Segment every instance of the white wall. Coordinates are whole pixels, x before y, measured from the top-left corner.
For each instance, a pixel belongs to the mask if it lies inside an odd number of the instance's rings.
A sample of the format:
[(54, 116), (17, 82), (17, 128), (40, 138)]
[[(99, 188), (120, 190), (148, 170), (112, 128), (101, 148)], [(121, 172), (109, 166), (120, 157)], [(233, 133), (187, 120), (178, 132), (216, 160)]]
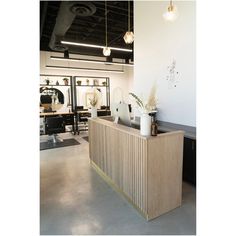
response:
[[(185, 125), (196, 126), (196, 99), (195, 40), (195, 2), (191, 1), (174, 1), (178, 7), (179, 15), (178, 19), (174, 22), (166, 22), (162, 16), (167, 7), (168, 2), (162, 1), (135, 1), (134, 6), (134, 22), (135, 36), (134, 53), (135, 57), (134, 78), (134, 82), (133, 91), (140, 95), (147, 95), (153, 83), (157, 83), (157, 94), (159, 102), (159, 108), (158, 119), (161, 120)], [(180, 73), (175, 77), (179, 80), (176, 83), (176, 87), (166, 79), (168, 72), (167, 67), (171, 64), (173, 60), (176, 60), (176, 71)]]
[[(63, 53), (50, 52), (40, 51), (40, 73), (43, 74), (61, 75), (84, 76), (103, 76), (110, 77), (110, 97), (111, 103), (116, 102), (123, 97), (124, 102), (128, 102), (128, 96), (130, 83), (133, 79), (133, 67), (126, 67), (115, 65), (106, 65), (90, 63), (74, 62), (70, 62), (51, 60), (49, 56), (63, 56)], [(119, 74), (110, 72), (97, 72), (93, 71), (89, 72), (83, 71), (78, 71), (66, 69), (65, 70), (47, 69), (45, 66), (47, 65), (53, 65), (73, 67), (94, 68), (106, 69), (115, 70), (120, 70), (124, 69), (124, 73)], [(90, 59), (103, 60), (104, 57), (97, 57), (79, 56), (74, 54), (70, 54), (71, 57), (78, 58)], [(117, 58), (116, 61), (120, 61)], [(121, 96), (119, 92), (119, 91), (121, 91)]]

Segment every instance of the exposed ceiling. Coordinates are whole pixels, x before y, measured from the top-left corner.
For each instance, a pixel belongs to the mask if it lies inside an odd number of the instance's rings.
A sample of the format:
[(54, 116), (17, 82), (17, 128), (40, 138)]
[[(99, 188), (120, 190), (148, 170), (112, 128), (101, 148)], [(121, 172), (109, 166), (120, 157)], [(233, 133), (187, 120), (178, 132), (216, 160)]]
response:
[[(105, 45), (105, 1), (40, 1), (40, 50), (49, 51), (64, 51), (68, 49), (69, 53), (76, 53), (86, 55), (103, 56), (102, 49), (64, 45), (59, 42), (62, 40), (71, 41), (90, 44)], [(107, 16), (108, 46), (113, 47), (118, 47), (122, 48), (133, 49), (133, 44), (129, 45), (125, 44), (123, 37), (128, 28), (128, 1), (107, 1)], [(133, 52), (112, 51), (111, 57), (115, 58), (132, 59), (133, 57)], [(130, 1), (130, 9), (131, 29), (133, 32), (133, 1)]]

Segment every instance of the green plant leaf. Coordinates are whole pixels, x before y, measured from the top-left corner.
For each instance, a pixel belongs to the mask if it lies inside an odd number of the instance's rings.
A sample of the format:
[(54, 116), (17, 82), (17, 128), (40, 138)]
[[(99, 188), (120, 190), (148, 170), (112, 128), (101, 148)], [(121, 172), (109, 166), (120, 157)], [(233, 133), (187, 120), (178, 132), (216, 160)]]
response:
[(143, 103), (139, 97), (133, 93), (128, 93), (134, 98), (135, 98), (137, 104), (142, 108), (144, 107)]

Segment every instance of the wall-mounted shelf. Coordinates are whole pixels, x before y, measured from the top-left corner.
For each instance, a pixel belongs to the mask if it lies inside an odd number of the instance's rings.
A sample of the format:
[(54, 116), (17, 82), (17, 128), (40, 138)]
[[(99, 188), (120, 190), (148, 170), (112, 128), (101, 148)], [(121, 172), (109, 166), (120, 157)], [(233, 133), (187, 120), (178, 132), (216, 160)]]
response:
[[(81, 93), (86, 93), (86, 87), (89, 92), (90, 88), (96, 88), (102, 92), (104, 94), (105, 98), (102, 104), (101, 105), (106, 107), (105, 111), (100, 111), (98, 112), (98, 116), (110, 115), (110, 81), (109, 77), (95, 76), (76, 76), (60, 75), (40, 74), (40, 87), (44, 87), (53, 88), (60, 90), (60, 86), (62, 91), (63, 90), (68, 90), (62, 87), (64, 86), (71, 89), (66, 92), (64, 91), (63, 92), (66, 97), (67, 94), (67, 100), (64, 102), (68, 105), (69, 103), (74, 117), (73, 132), (75, 133), (79, 133), (80, 131), (78, 117), (78, 110), (77, 106), (80, 105), (86, 106), (86, 104), (82, 104), (78, 102), (82, 100), (78, 100)], [(63, 78), (67, 78), (69, 83), (68, 86), (64, 84)], [(46, 79), (49, 79), (51, 83), (47, 84), (45, 83)], [(78, 80), (81, 81), (81, 82), (80, 86), (77, 82)], [(56, 83), (57, 80), (60, 84), (58, 86)], [(89, 81), (89, 84), (86, 84), (87, 81)], [(102, 84), (105, 83), (105, 85)]]
[(40, 84), (40, 86), (67, 86), (67, 87), (71, 85), (62, 85), (58, 84), (60, 85), (48, 84), (50, 85), (44, 84)]
[(82, 87), (107, 87), (109, 86), (101, 85), (77, 85), (75, 86)]

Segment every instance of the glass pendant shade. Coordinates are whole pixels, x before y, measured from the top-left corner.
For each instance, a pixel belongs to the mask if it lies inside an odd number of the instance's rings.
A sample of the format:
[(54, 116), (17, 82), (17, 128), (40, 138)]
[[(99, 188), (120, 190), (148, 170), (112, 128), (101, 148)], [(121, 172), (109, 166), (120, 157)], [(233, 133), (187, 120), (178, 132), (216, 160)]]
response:
[(175, 21), (178, 17), (178, 11), (177, 7), (171, 4), (170, 6), (169, 4), (167, 11), (163, 14), (163, 18), (167, 21)]
[(131, 18), (130, 15), (130, 1), (128, 1), (128, 29), (123, 38), (126, 44), (132, 44), (134, 40), (134, 34), (130, 29)]
[(129, 44), (133, 43), (134, 39), (134, 35), (132, 31), (127, 31), (123, 38), (126, 44)]
[(111, 49), (108, 47), (104, 47), (103, 51), (103, 55), (106, 56), (110, 56), (111, 52)]

